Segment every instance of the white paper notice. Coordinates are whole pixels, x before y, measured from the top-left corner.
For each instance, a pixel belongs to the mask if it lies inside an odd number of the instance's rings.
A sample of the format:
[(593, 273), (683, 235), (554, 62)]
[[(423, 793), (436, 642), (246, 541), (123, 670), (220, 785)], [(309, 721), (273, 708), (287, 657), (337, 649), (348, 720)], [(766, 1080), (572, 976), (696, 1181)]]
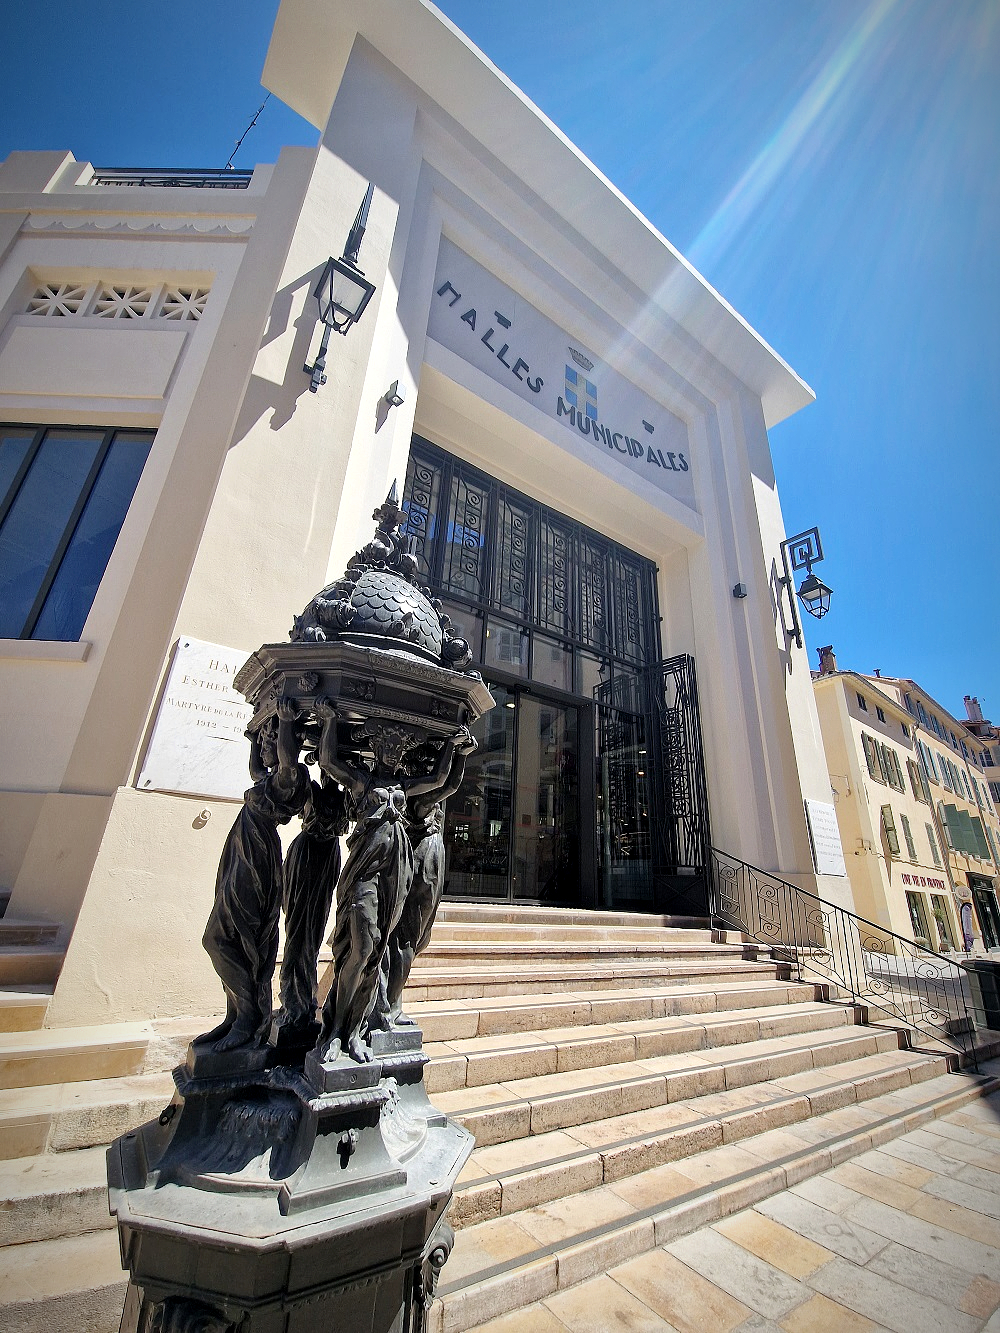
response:
[(805, 805), (814, 858), (816, 873), (843, 876), (847, 873), (835, 808), (832, 804), (806, 798)]
[(138, 786), (140, 790), (169, 792), (240, 801), (251, 782), (248, 767), (250, 748), (244, 733), (254, 710), (233, 687), (234, 675), (249, 657), (247, 652), (182, 636), (176, 646)]

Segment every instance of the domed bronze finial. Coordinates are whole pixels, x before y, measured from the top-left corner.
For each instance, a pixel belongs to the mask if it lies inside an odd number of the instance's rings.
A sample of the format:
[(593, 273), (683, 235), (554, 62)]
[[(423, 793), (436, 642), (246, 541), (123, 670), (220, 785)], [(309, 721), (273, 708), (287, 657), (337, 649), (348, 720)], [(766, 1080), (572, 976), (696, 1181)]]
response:
[(387, 533), (393, 534), (398, 525), (400, 519), (403, 515), (403, 511), (398, 503), (397, 481), (393, 480), (390, 490), (383, 504), (374, 510), (372, 517), (379, 523), (379, 527)]

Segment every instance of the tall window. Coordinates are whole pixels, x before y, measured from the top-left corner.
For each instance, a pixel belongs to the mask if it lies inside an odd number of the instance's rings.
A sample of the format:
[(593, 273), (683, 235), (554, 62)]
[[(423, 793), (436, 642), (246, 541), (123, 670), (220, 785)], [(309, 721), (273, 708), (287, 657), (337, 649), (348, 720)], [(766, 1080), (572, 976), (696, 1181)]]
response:
[(72, 641), (79, 638), (116, 542), (151, 446), (154, 432), (112, 429), (12, 426), (0, 426), (0, 638), (13, 638)]
[(475, 657), (487, 666), (569, 692), (603, 699), (611, 690), (616, 706), (634, 689), (637, 673), (659, 659), (659, 638), (654, 563), (527, 497), (419, 438), (413, 437), (403, 499), (407, 531), (422, 572), (441, 599), (457, 630), (470, 642)]

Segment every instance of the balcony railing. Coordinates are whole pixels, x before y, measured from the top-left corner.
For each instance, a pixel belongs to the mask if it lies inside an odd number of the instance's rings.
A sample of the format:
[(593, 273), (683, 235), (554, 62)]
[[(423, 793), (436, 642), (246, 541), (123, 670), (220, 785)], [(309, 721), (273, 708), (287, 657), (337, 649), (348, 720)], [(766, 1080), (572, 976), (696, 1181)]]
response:
[(212, 188), (241, 190), (248, 188), (253, 172), (249, 170), (224, 169), (96, 168), (88, 184), (107, 186), (131, 186), (181, 188)]
[(791, 963), (799, 980), (817, 977), (839, 994), (948, 1047), (958, 1055), (957, 1065), (970, 1063), (977, 1069), (976, 1012), (969, 970), (963, 964), (915, 943), (760, 869), (713, 848), (710, 901), (712, 919), (771, 949), (773, 956)]

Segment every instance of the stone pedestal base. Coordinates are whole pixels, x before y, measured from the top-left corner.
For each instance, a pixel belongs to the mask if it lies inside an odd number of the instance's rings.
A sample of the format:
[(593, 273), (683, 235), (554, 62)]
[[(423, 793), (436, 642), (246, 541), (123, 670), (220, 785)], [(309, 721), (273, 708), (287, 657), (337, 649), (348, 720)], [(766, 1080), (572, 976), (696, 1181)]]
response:
[(227, 1074), (224, 1062), (194, 1048), (176, 1073), (177, 1095), (159, 1119), (116, 1141), (108, 1151), (111, 1206), (117, 1217), (123, 1260), (131, 1279), (121, 1333), (355, 1333), (419, 1333), (438, 1271), (450, 1252), (452, 1236), (444, 1217), (455, 1179), (473, 1147), (473, 1137), (432, 1107), (423, 1091), (421, 1033), (414, 1029), (381, 1037), (373, 1064), (307, 1062), (305, 1073), (285, 1067)]

